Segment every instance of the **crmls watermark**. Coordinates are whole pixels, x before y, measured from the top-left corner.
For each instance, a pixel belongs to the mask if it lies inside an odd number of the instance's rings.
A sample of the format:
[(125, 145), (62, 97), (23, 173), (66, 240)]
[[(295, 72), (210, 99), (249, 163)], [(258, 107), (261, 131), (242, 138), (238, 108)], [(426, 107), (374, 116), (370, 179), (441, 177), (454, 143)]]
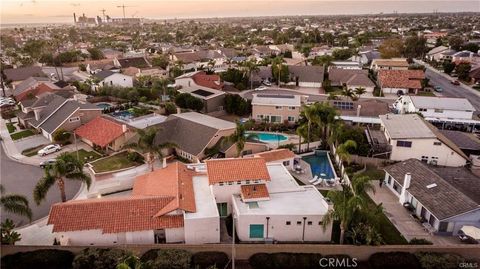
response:
[(478, 263), (474, 262), (463, 262), (459, 264), (459, 268), (478, 268)]
[(347, 258), (335, 258), (331, 257), (333, 258), (321, 258), (319, 261), (320, 267), (326, 267), (333, 268), (337, 267), (342, 268), (353, 268), (357, 267), (357, 258), (351, 258), (353, 259)]

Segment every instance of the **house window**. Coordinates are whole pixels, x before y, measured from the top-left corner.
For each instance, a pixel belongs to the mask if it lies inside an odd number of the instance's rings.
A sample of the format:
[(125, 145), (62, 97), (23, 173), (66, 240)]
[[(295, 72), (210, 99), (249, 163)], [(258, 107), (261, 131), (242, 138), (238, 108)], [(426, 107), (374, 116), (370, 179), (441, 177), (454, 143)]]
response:
[(419, 111), (421, 112), (425, 112), (428, 110), (424, 108), (420, 108)]
[(412, 146), (412, 142), (410, 141), (403, 141), (399, 140), (401, 141), (397, 141), (396, 146), (401, 147), (407, 147), (411, 148)]
[(291, 106), (287, 108), (290, 110), (295, 110), (296, 108)]
[(249, 237), (252, 238), (263, 238), (264, 229), (264, 225), (262, 224), (250, 224), (250, 230)]
[(219, 185), (222, 186), (225, 184), (223, 182), (219, 182)]
[(264, 115), (257, 115), (257, 119), (263, 119), (264, 117)]
[(290, 122), (294, 122), (295, 121), (295, 117), (293, 116), (288, 116), (288, 121)]
[(275, 123), (280, 123), (281, 121), (281, 116), (270, 116), (270, 122)]
[(246, 184), (250, 184), (250, 180), (246, 180)]
[(233, 182), (229, 181), (231, 182), (228, 182), (228, 185), (233, 185)]
[(440, 142), (434, 142), (433, 145), (438, 146), (442, 145), (442, 143)]
[(319, 220), (318, 225), (323, 225), (323, 223), (324, 222), (320, 221)]
[(448, 222), (440, 222), (438, 231), (441, 232), (447, 232), (448, 226)]
[(443, 113), (443, 109), (435, 109), (434, 112), (437, 113)]
[(276, 106), (275, 108), (278, 110), (282, 110), (284, 108), (281, 106)]
[(69, 122), (75, 122), (80, 120), (80, 117), (73, 117), (69, 119)]
[(286, 225), (291, 225), (291, 221), (286, 221)]
[(241, 183), (241, 181), (237, 181), (237, 185), (240, 185)]
[(314, 223), (312, 221), (308, 221), (307, 224), (308, 225), (312, 225)]
[(428, 162), (428, 156), (421, 156), (421, 161), (424, 162)]
[(259, 183), (259, 180), (254, 180), (254, 183)]
[(290, 165), (290, 161), (284, 161), (283, 164), (285, 166), (289, 166)]
[(301, 221), (297, 221), (297, 225), (301, 225), (303, 223)]

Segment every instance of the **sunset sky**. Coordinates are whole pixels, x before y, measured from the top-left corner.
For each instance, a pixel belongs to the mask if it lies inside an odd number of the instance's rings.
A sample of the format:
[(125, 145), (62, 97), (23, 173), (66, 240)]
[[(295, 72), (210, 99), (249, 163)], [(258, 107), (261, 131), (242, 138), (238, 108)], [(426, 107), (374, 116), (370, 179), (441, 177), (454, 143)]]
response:
[(358, 1), (346, 0), (335, 1), (327, 0), (288, 1), (234, 0), (198, 0), (182, 1), (160, 0), (155, 1), (151, 0), (123, 1), (117, 0), (1, 0), (1, 24), (20, 23), (73, 22), (73, 13), (76, 12), (78, 16), (84, 13), (90, 17), (103, 14), (100, 10), (107, 9), (106, 13), (112, 17), (122, 17), (122, 9), (116, 7), (123, 4), (130, 7), (126, 8), (126, 17), (140, 17), (161, 19), (168, 18), (221, 17), (244, 16), (251, 16), (302, 15), (364, 14), (389, 13), (396, 11), (400, 13), (408, 13), (431, 12), (435, 9), (439, 12), (458, 11), (473, 11), (480, 12), (480, 1), (458, 1), (454, 0), (428, 1), (424, 0), (410, 1), (385, 0), (381, 1), (356, 0)]

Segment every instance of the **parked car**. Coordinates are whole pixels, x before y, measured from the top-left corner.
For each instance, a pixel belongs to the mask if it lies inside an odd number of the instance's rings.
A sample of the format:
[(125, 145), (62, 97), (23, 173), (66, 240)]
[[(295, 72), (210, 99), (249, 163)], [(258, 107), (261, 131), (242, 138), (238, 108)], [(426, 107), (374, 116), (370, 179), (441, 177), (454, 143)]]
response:
[(460, 82), (457, 80), (453, 80), (452, 79), (451, 84), (459, 86), (457, 85), (460, 85)]
[(262, 83), (267, 86), (271, 86), (273, 84), (268, 80), (264, 80)]
[(264, 86), (260, 86), (260, 87), (255, 88), (254, 91), (262, 91), (267, 89), (268, 88)]
[(41, 162), (39, 166), (41, 167), (39, 168), (47, 168), (45, 167), (50, 166), (54, 164), (55, 162), (56, 164), (56, 160), (54, 159), (51, 159)]
[(41, 156), (45, 156), (52, 153), (57, 152), (61, 150), (61, 146), (57, 144), (52, 144), (54, 145), (49, 145), (43, 148), (36, 153)]
[(434, 89), (436, 92), (443, 92), (443, 89), (439, 86), (435, 86)]

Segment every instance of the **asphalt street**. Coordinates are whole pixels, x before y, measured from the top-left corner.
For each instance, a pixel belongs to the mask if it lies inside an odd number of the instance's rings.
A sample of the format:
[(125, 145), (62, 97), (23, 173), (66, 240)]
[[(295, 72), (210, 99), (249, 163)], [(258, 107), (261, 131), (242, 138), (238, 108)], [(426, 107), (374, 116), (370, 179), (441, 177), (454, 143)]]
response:
[(426, 77), (430, 79), (429, 83), (433, 86), (440, 86), (443, 90), (442, 95), (448, 97), (453, 97), (464, 98), (468, 99), (471, 104), (475, 107), (477, 111), (480, 111), (480, 98), (479, 96), (464, 88), (463, 87), (451, 84), (451, 81), (444, 77), (442, 75), (432, 71), (428, 67), (426, 70)]
[[(29, 201), (30, 206), (33, 212), (33, 217), (32, 221), (40, 219), (48, 215), (51, 205), (61, 201), (60, 193), (56, 185), (51, 188), (48, 193), (45, 200), (39, 205), (36, 205), (33, 199), (33, 191), (34, 187), (38, 181), (43, 175), (43, 170), (38, 167), (14, 161), (6, 155), (2, 146), (0, 145), (0, 181), (7, 193), (12, 193), (24, 195)], [(67, 180), (65, 186), (67, 199), (73, 198), (80, 188), (80, 182)], [(28, 223), (28, 219), (6, 212), (2, 209), (1, 220), (2, 222), (7, 218), (14, 220), (18, 227)]]

